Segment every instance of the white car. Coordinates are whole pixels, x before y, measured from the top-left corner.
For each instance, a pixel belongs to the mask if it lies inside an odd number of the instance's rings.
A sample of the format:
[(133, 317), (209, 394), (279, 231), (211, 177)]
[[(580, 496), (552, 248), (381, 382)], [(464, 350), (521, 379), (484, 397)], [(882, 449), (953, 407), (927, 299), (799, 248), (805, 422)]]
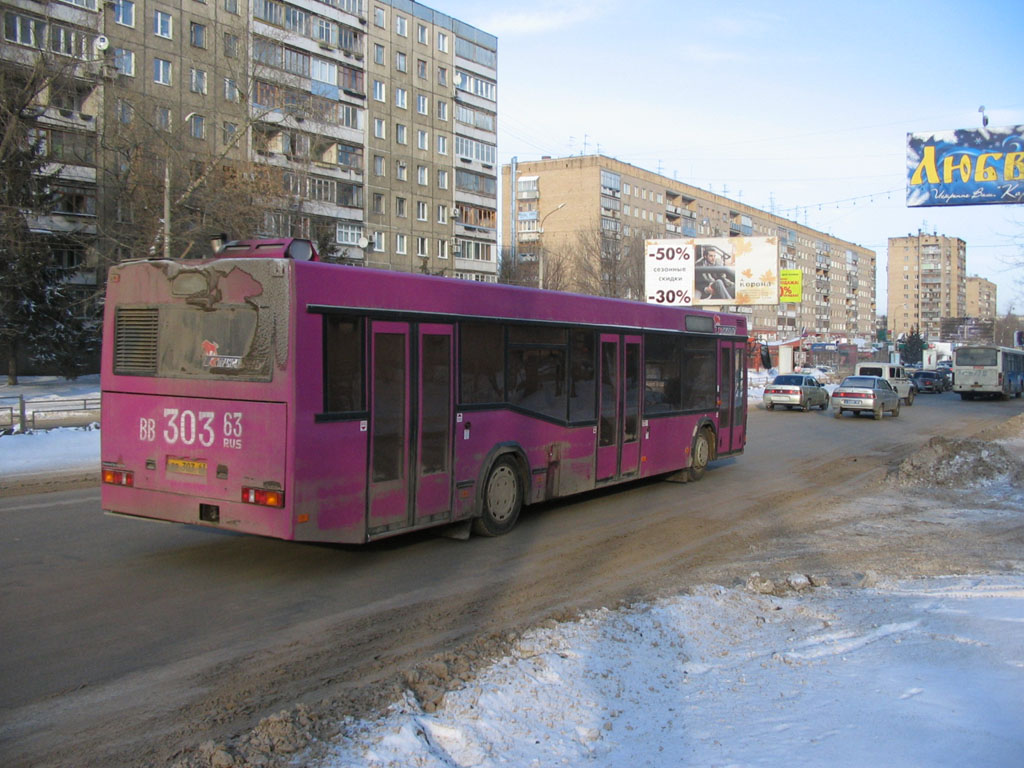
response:
[(890, 412), (895, 418), (900, 414), (900, 396), (885, 378), (874, 376), (855, 375), (846, 377), (831, 394), (835, 418), (840, 418), (845, 410), (852, 412), (855, 416), (862, 412), (871, 412), (875, 420), (881, 420), (884, 412)]
[(766, 386), (762, 400), (767, 410), (772, 410), (777, 406), (785, 406), (790, 409), (797, 408), (806, 411), (813, 407), (819, 407), (823, 410), (827, 410), (829, 405), (829, 395), (826, 389), (812, 376), (801, 374), (781, 374)]

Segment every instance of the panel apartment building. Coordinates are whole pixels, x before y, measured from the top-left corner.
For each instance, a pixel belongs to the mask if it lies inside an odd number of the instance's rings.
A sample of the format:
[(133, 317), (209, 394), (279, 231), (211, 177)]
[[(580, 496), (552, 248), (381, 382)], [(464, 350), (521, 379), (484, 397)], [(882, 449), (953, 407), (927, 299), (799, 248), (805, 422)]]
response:
[[(276, 170), (272, 204), (255, 231), (229, 231), (228, 236), (298, 236), (325, 242), (333, 259), (381, 268), (493, 281), (497, 271), (496, 236), (496, 37), (411, 0), (4, 0), (5, 32), (0, 51), (0, 66), (28, 65), (43, 56), (76, 64), (60, 86), (43, 91), (34, 120), (48, 135), (47, 148), (62, 148), (63, 197), (54, 215), (32, 227), (59, 240), (62, 232), (72, 233), (64, 261), (88, 275), (88, 266), (139, 253), (122, 252), (101, 235), (120, 224), (130, 226), (131, 201), (104, 180), (116, 179), (125, 162), (105, 139), (128, 125), (143, 126), (159, 141), (173, 142), (180, 155), (256, 164)], [(101, 286), (104, 275), (93, 273), (92, 284)]]
[(968, 317), (983, 319), (994, 319), (997, 315), (997, 288), (996, 284), (984, 278), (976, 276), (968, 276), (966, 280), (966, 312)]
[[(754, 335), (767, 340), (783, 340), (806, 335), (826, 339), (855, 338), (870, 339), (874, 336), (876, 301), (875, 284), (876, 257), (873, 251), (713, 193), (599, 154), (516, 163), (502, 167), (504, 209), (502, 236), (509, 256), (526, 265), (543, 264), (545, 254), (574, 249), (580, 241), (580, 233), (601, 233), (607, 238), (639, 238), (777, 236), (780, 240), (780, 269), (800, 269), (803, 273), (803, 302), (791, 304), (738, 307), (734, 310), (749, 314)], [(535, 285), (542, 270), (534, 270), (529, 280)]]
[(966, 259), (966, 243), (961, 239), (933, 233), (929, 234), (919, 230), (916, 234), (888, 239), (887, 312), (889, 328), (895, 337), (918, 330), (925, 338), (940, 340), (941, 319), (946, 318), (961, 318), (967, 316)]

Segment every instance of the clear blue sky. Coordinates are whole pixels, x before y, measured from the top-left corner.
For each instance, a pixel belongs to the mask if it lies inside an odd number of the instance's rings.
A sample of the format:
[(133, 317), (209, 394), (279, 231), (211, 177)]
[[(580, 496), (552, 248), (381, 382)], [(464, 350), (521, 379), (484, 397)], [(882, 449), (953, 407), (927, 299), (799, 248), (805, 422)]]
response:
[(1024, 206), (905, 207), (906, 133), (981, 127), (979, 107), (984, 105), (991, 126), (1024, 125), (1024, 44), (1024, 0), (983, 0), (970, 4), (931, 0), (766, 3), (725, 0), (711, 2), (534, 0), (482, 3), (477, 0), (433, 0), (426, 4), (498, 36), (499, 161), (598, 152), (776, 213), (877, 251), (879, 312), (885, 312), (887, 238), (924, 230), (961, 238), (967, 242), (968, 273), (990, 279), (999, 286), (999, 311), (1024, 308), (1024, 255)]

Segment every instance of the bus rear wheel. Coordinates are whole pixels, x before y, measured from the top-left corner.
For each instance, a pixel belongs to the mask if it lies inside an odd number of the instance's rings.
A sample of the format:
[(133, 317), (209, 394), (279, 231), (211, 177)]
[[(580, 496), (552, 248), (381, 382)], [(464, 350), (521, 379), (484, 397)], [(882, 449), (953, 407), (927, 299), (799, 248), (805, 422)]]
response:
[(694, 438), (691, 454), (691, 465), (688, 470), (688, 476), (690, 481), (698, 481), (704, 476), (711, 456), (711, 438), (708, 429), (701, 429)]
[(516, 523), (522, 506), (523, 498), (523, 490), (520, 476), (514, 461), (511, 457), (506, 456), (498, 459), (490, 469), (483, 490), (481, 515), (473, 520), (473, 532), (479, 535), (492, 537), (507, 533)]

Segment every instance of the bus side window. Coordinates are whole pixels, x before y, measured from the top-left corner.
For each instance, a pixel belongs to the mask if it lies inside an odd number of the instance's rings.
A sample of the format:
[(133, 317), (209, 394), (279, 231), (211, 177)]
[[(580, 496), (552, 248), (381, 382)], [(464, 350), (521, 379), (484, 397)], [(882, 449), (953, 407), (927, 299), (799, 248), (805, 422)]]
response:
[(460, 330), (460, 380), (461, 402), (467, 404), (487, 404), (504, 402), (504, 359), (505, 351), (504, 330), (501, 325), (480, 323), (462, 323)]
[(364, 385), (364, 353), (363, 324), (360, 319), (339, 317), (335, 315), (324, 315), (324, 410), (329, 413), (348, 412), (360, 412), (365, 410)]
[(595, 352), (595, 334), (593, 330), (571, 330), (570, 337), (569, 404), (569, 422), (588, 421), (596, 419), (596, 375)]

